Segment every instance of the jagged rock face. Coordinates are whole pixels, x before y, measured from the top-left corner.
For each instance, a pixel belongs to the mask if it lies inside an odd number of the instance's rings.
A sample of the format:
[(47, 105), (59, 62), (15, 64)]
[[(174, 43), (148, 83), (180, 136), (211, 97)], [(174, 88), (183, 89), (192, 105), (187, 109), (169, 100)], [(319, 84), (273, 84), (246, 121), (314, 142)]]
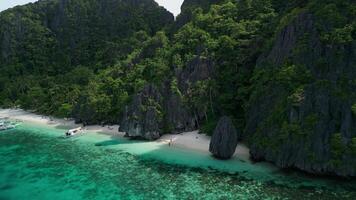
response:
[(315, 25), (312, 19), (312, 14), (302, 13), (298, 17), (294, 19), (293, 23), (286, 26), (280, 33), (273, 46), (272, 50), (268, 53), (267, 58), (259, 58), (269, 62), (270, 62), (276, 65), (281, 65), (288, 57), (292, 56), (293, 51), (296, 47), (298, 42), (305, 34), (309, 34), (308, 37), (308, 45), (314, 47), (308, 51), (315, 51), (310, 54), (307, 54), (308, 57), (301, 57), (295, 58), (295, 61), (302, 63), (317, 61), (317, 57), (310, 57), (313, 56), (320, 56), (321, 52), (321, 45), (319, 40), (315, 40), (318, 36)]
[[(127, 132), (129, 137), (135, 137), (152, 140), (158, 138), (165, 133), (179, 133), (198, 129), (199, 120), (204, 119), (204, 113), (197, 112), (193, 112), (185, 105), (181, 96), (171, 90), (170, 81), (167, 80), (166, 83), (159, 86), (147, 85), (141, 92), (134, 96), (133, 100), (127, 109), (121, 121), (123, 131)], [(184, 69), (176, 72), (176, 77), (178, 81), (178, 86), (182, 95), (185, 95), (189, 87), (199, 81), (207, 79), (213, 76), (214, 72), (213, 62), (208, 59), (197, 57), (191, 60)], [(149, 104), (153, 102), (155, 102), (154, 107)], [(148, 109), (141, 110), (142, 107), (148, 107)]]
[(77, 123), (82, 123), (85, 125), (89, 125), (102, 123), (103, 122), (98, 122), (94, 120), (95, 114), (96, 113), (94, 108), (91, 107), (84, 103), (85, 101), (86, 103), (87, 99), (86, 97), (81, 97), (76, 105), (73, 110), (73, 116), (76, 124)]
[(193, 115), (189, 112), (187, 107), (183, 104), (183, 101), (181, 97), (177, 94), (167, 91), (167, 97), (165, 101), (165, 110), (166, 114), (165, 118), (168, 128), (167, 126), (169, 132), (174, 133), (180, 133), (197, 129), (197, 125), (195, 121), (194, 115)]
[(186, 92), (189, 86), (197, 82), (198, 81), (205, 80), (214, 76), (214, 65), (212, 61), (209, 59), (199, 57), (201, 56), (196, 56), (198, 57), (193, 58), (187, 65), (178, 75), (179, 86), (180, 90), (184, 93)]
[[(166, 103), (166, 120), (169, 125), (172, 126), (173, 132), (178, 133), (186, 131), (190, 131), (198, 129), (199, 121), (203, 119), (205, 115), (201, 112), (193, 112), (187, 108), (187, 105), (184, 105), (182, 98), (178, 95), (170, 91), (165, 94), (166, 98), (167, 96)], [(186, 95), (188, 88), (199, 81), (205, 80), (214, 76), (214, 65), (212, 61), (208, 59), (197, 56), (190, 61), (185, 68), (180, 71), (178, 71), (176, 76), (178, 81), (178, 86), (180, 91), (182, 95)]]
[[(251, 100), (249, 110), (245, 134), (251, 137), (251, 157), (257, 160), (265, 160), (273, 162), (280, 167), (293, 167), (313, 173), (324, 174), (334, 174), (342, 176), (356, 176), (356, 158), (354, 145), (356, 136), (356, 115), (352, 113), (352, 106), (356, 101), (355, 95), (356, 87), (355, 81), (356, 73), (356, 43), (346, 44), (329, 44), (322, 41), (317, 27), (315, 18), (312, 14), (304, 12), (299, 14), (296, 18), (279, 33), (270, 52), (262, 56), (259, 60), (258, 68), (267, 70), (272, 66), (278, 70), (291, 69), (301, 66), (305, 68), (308, 73), (304, 82), (291, 90), (285, 84), (281, 84), (276, 81), (265, 85), (265, 92), (258, 97)], [(294, 67), (286, 68), (287, 63), (291, 63)], [(304, 48), (300, 48), (301, 42)]]
[(228, 159), (232, 157), (236, 149), (238, 138), (237, 132), (230, 118), (225, 116), (221, 117), (214, 131), (214, 133), (211, 139), (210, 144), (209, 151), (216, 157), (222, 159)]
[(128, 105), (124, 114), (121, 129), (125, 132), (128, 137), (152, 140), (158, 139), (160, 136), (161, 125), (162, 121), (161, 111), (160, 105), (162, 101), (161, 95), (155, 86), (151, 85), (147, 85), (142, 91), (133, 97), (133, 100), (129, 106)]

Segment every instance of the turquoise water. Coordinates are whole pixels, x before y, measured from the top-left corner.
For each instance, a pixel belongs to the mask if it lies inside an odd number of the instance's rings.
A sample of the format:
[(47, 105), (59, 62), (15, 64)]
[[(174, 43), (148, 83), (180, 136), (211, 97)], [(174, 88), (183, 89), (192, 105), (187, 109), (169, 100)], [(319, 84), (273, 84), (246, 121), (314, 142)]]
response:
[(61, 137), (64, 131), (61, 127), (56, 128), (52, 127), (27, 124), (24, 124), (13, 130), (0, 132), (0, 200), (23, 199), (135, 199), (356, 199), (356, 182), (349, 180), (336, 180), (311, 177), (295, 172), (281, 172), (277, 169), (267, 164), (253, 164), (235, 159), (228, 161), (215, 160), (208, 154), (188, 151), (151, 142), (141, 142), (115, 138), (105, 134), (92, 132), (77, 138), (65, 139)]

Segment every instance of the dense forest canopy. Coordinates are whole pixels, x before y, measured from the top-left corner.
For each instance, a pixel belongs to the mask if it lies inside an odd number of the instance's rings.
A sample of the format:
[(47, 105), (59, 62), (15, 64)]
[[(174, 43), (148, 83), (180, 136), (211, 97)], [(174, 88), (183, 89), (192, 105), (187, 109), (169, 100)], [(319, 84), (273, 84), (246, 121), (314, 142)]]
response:
[(0, 13), (0, 106), (5, 107), (18, 106), (41, 113), (63, 117), (74, 117), (77, 121), (89, 124), (100, 123), (121, 123), (128, 129), (139, 126), (144, 133), (157, 132), (161, 134), (197, 129), (211, 135), (219, 118), (224, 115), (231, 116), (241, 139), (249, 143), (253, 159), (272, 161), (283, 167), (295, 167), (315, 173), (336, 173), (340, 175), (356, 175), (356, 137), (356, 43), (356, 6), (354, 0), (220, 0), (208, 1), (186, 0), (183, 5), (181, 14), (174, 22), (173, 15), (150, 0), (79, 0), (44, 0), (37, 3), (8, 10)]
[[(153, 35), (159, 30), (173, 22), (173, 15), (152, 1), (147, 0), (135, 1), (123, 1), (111, 0), (107, 1), (87, 0), (80, 1), (74, 0), (41, 1), (37, 3), (19, 7), (2, 12), (0, 16), (0, 34), (1, 48), (0, 67), (2, 71), (1, 76), (1, 94), (6, 98), (0, 98), (3, 105), (19, 105), (50, 114), (61, 115), (60, 110), (62, 104), (67, 108), (77, 100), (79, 91), (84, 91), (83, 87), (87, 85), (95, 73), (112, 65), (118, 60), (122, 59), (146, 39), (146, 36)], [(31, 102), (34, 97), (39, 102)], [(52, 102), (51, 98), (58, 103)]]

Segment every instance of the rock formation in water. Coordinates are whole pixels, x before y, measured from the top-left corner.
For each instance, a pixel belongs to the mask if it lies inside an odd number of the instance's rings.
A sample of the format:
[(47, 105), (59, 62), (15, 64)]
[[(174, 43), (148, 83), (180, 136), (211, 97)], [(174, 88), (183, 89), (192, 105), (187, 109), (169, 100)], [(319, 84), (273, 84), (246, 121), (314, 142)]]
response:
[(238, 141), (238, 137), (236, 129), (233, 123), (229, 117), (224, 116), (222, 117), (221, 117), (215, 129), (212, 137), (210, 143), (209, 151), (216, 157), (222, 159), (228, 159), (232, 157), (236, 149), (236, 148)]

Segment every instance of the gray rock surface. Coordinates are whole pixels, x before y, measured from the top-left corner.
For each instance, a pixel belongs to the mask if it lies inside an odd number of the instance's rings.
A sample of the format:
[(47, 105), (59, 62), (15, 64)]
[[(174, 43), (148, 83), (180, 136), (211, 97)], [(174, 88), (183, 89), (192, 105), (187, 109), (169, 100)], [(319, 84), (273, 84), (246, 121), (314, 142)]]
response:
[(147, 85), (141, 92), (134, 96), (133, 100), (129, 106), (127, 107), (123, 117), (122, 126), (121, 125), (122, 131), (126, 132), (126, 136), (134, 138), (138, 138), (150, 140), (154, 140), (160, 138), (160, 133), (162, 121), (161, 111), (160, 104), (162, 100), (161, 95), (155, 86), (151, 85)]
[(232, 157), (236, 149), (236, 148), (238, 141), (238, 137), (236, 129), (233, 124), (230, 118), (225, 116), (221, 117), (214, 131), (214, 133), (211, 139), (210, 144), (209, 151), (216, 157), (222, 159), (228, 159)]
[[(355, 41), (350, 44), (329, 44), (321, 41), (314, 16), (309, 13), (302, 12), (283, 29), (276, 38), (271, 51), (260, 57), (258, 67), (283, 67), (287, 61), (296, 66), (304, 66), (310, 73), (310, 78), (304, 86), (298, 103), (283, 105), (284, 113), (279, 113), (289, 127), (294, 127), (295, 134), (290, 128), (283, 136), (284, 127), (277, 122), (267, 125), (272, 116), (277, 114), (276, 107), (283, 101), (288, 101), (290, 94), (285, 86), (276, 82), (267, 86), (263, 94), (258, 98), (253, 100), (248, 108), (245, 135), (252, 137), (251, 155), (253, 159), (270, 161), (283, 168), (291, 167), (318, 174), (330, 174), (344, 176), (356, 176), (356, 156), (349, 151), (353, 138), (356, 138), (356, 116), (352, 114), (351, 107), (356, 101), (356, 86), (355, 82), (356, 72), (356, 46)], [(340, 133), (342, 138), (336, 141), (341, 144), (338, 150), (331, 141)], [(300, 44), (306, 45), (300, 49)]]
[[(122, 127), (122, 131), (126, 132), (128, 137), (134, 137), (151, 140), (158, 139), (163, 133), (178, 133), (195, 130), (199, 129), (199, 121), (203, 120), (205, 116), (203, 112), (193, 111), (184, 103), (182, 97), (178, 94), (171, 90), (170, 81), (168, 80), (159, 86), (148, 84), (141, 92), (134, 96), (133, 100), (127, 108), (125, 113), (121, 121)], [(205, 80), (213, 76), (214, 74), (214, 66), (212, 61), (208, 59), (195, 56), (182, 70), (176, 70), (176, 76), (178, 87), (182, 95), (185, 95), (190, 87), (198, 81)], [(141, 110), (144, 106), (148, 109)], [(153, 101), (155, 105), (150, 105)]]
[(209, 78), (214, 76), (214, 66), (213, 62), (209, 59), (200, 57), (201, 56), (196, 56), (196, 57), (191, 60), (191, 61), (187, 63), (187, 66), (181, 71), (178, 74), (179, 90), (180, 88), (181, 92), (186, 93), (189, 86), (197, 82), (198, 81), (205, 80)]
[[(167, 123), (171, 124), (173, 128), (173, 132), (180, 133), (178, 132), (190, 131), (195, 130), (199, 128), (199, 122), (204, 119), (205, 113), (198, 110), (197, 109), (193, 110), (189, 109), (187, 104), (185, 105), (182, 98), (178, 95), (173, 92), (168, 88), (164, 96), (169, 98), (166, 98), (166, 105), (165, 110), (167, 114), (166, 119)], [(180, 91), (182, 95), (186, 95), (190, 87), (199, 81), (205, 80), (214, 76), (214, 65), (212, 61), (208, 59), (197, 56), (191, 60), (183, 70), (177, 71), (176, 76), (178, 82), (178, 86)]]

